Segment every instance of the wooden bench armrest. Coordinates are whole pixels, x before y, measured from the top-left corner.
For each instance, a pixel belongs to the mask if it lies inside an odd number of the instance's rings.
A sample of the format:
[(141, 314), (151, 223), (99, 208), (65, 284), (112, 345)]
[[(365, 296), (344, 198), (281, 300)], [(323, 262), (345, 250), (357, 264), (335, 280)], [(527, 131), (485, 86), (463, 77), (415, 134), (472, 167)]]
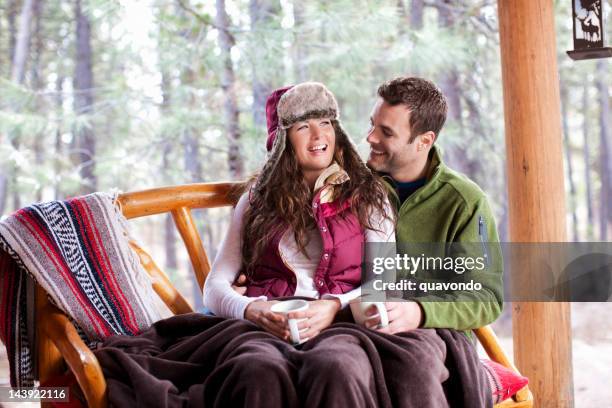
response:
[[(482, 345), (485, 351), (491, 360), (496, 362), (512, 370), (518, 374), (520, 374), (519, 370), (515, 366), (501, 347), (498, 339), (491, 327), (489, 325), (473, 330), (478, 339)], [(516, 402), (528, 401), (531, 397), (531, 396), (528, 386), (526, 386), (518, 391), (513, 398)]]
[(513, 370), (518, 373), (518, 371), (499, 344), (499, 340), (489, 325), (474, 330), (474, 332), (490, 359), (504, 366)]
[(75, 376), (87, 400), (88, 406), (94, 408), (107, 407), (106, 383), (103, 373), (98, 361), (92, 351), (87, 347), (70, 321), (61, 311), (48, 302), (39, 312), (39, 323), (42, 331), (55, 345)]

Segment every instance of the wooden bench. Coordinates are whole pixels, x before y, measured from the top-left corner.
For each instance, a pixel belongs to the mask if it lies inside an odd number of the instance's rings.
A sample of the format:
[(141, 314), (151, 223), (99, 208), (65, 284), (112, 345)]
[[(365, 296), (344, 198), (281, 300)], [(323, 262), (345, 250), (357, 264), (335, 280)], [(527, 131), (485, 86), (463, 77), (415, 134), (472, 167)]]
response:
[[(186, 247), (201, 290), (210, 269), (210, 263), (190, 210), (198, 208), (212, 208), (234, 205), (230, 193), (235, 184), (229, 183), (202, 183), (179, 186), (167, 187), (121, 194), (118, 199), (123, 214), (129, 219), (165, 213), (170, 213)], [(37, 299), (38, 365), (40, 381), (44, 382), (65, 372), (67, 365), (74, 374), (86, 398), (88, 405), (93, 408), (107, 407), (106, 382), (99, 364), (93, 353), (82, 341), (75, 328), (64, 314), (49, 302), (42, 288), (38, 287)], [(152, 278), (154, 290), (174, 314), (179, 314), (193, 312), (192, 307), (172, 284), (166, 275), (146, 252), (132, 241), (131, 246), (137, 253), (144, 268)], [(518, 372), (501, 348), (497, 339), (489, 326), (473, 330), (490, 359)], [(516, 394), (513, 398), (496, 405), (497, 408), (520, 407), (533, 407), (533, 398), (527, 386)]]

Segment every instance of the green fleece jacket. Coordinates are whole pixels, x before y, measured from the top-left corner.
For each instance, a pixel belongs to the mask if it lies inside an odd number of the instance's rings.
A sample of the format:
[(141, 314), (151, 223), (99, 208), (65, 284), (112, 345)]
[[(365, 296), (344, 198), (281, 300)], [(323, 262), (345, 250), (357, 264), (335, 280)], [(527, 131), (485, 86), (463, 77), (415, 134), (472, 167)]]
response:
[[(442, 161), (439, 149), (435, 144), (431, 152), (426, 184), (401, 203), (394, 188), (390, 188), (390, 199), (395, 202), (398, 212), (396, 235), (399, 251), (410, 244), (442, 243), (451, 245), (435, 245), (438, 251), (453, 251), (452, 256), (458, 256), (457, 247), (464, 247), (467, 256), (484, 258), (486, 267), (481, 269), (473, 268), (461, 274), (454, 272), (446, 275), (435, 272), (419, 271), (418, 280), (424, 282), (457, 281), (458, 277), (465, 281), (472, 280), (482, 284), (482, 289), (478, 291), (448, 292), (423, 295), (409, 295), (412, 299), (420, 303), (424, 312), (423, 328), (451, 328), (459, 330), (466, 330), (481, 327), (494, 321), (500, 315), (503, 305), (503, 263), (495, 221), (484, 192), (473, 182), (466, 177), (446, 167)], [(384, 176), (385, 181), (393, 186), (392, 178)], [(437, 256), (450, 256), (450, 253), (438, 253)]]

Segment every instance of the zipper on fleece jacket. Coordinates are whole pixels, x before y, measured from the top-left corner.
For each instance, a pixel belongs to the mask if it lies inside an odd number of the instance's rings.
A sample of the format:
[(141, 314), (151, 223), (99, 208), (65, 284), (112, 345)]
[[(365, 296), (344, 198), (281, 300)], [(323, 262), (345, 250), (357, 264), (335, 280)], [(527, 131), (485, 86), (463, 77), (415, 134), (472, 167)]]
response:
[(479, 223), (478, 230), (479, 236), (482, 246), (486, 266), (488, 267), (490, 266), (490, 262), (489, 258), (487, 245), (488, 239), (485, 220), (484, 219), (480, 214), (479, 217)]

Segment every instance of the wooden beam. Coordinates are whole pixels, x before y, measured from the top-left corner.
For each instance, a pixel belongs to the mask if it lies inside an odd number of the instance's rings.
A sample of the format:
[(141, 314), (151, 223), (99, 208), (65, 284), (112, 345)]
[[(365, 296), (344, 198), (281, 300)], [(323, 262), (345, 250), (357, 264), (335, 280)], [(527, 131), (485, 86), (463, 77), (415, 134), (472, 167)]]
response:
[(222, 183), (199, 183), (184, 185), (163, 187), (121, 194), (118, 197), (118, 202), (125, 217), (129, 219), (168, 212), (181, 207), (194, 208), (210, 208), (226, 206), (232, 204), (231, 190), (236, 187), (235, 183)]
[[(511, 242), (566, 242), (565, 200), (559, 83), (557, 64), (553, 0), (498, 0), (505, 120), (509, 200), (510, 238)], [(513, 330), (516, 367), (529, 378), (534, 397), (534, 406), (560, 408), (573, 406), (570, 311), (568, 303), (522, 302), (513, 304)], [(520, 286), (541, 278), (536, 270), (528, 268), (512, 268), (513, 280)]]

